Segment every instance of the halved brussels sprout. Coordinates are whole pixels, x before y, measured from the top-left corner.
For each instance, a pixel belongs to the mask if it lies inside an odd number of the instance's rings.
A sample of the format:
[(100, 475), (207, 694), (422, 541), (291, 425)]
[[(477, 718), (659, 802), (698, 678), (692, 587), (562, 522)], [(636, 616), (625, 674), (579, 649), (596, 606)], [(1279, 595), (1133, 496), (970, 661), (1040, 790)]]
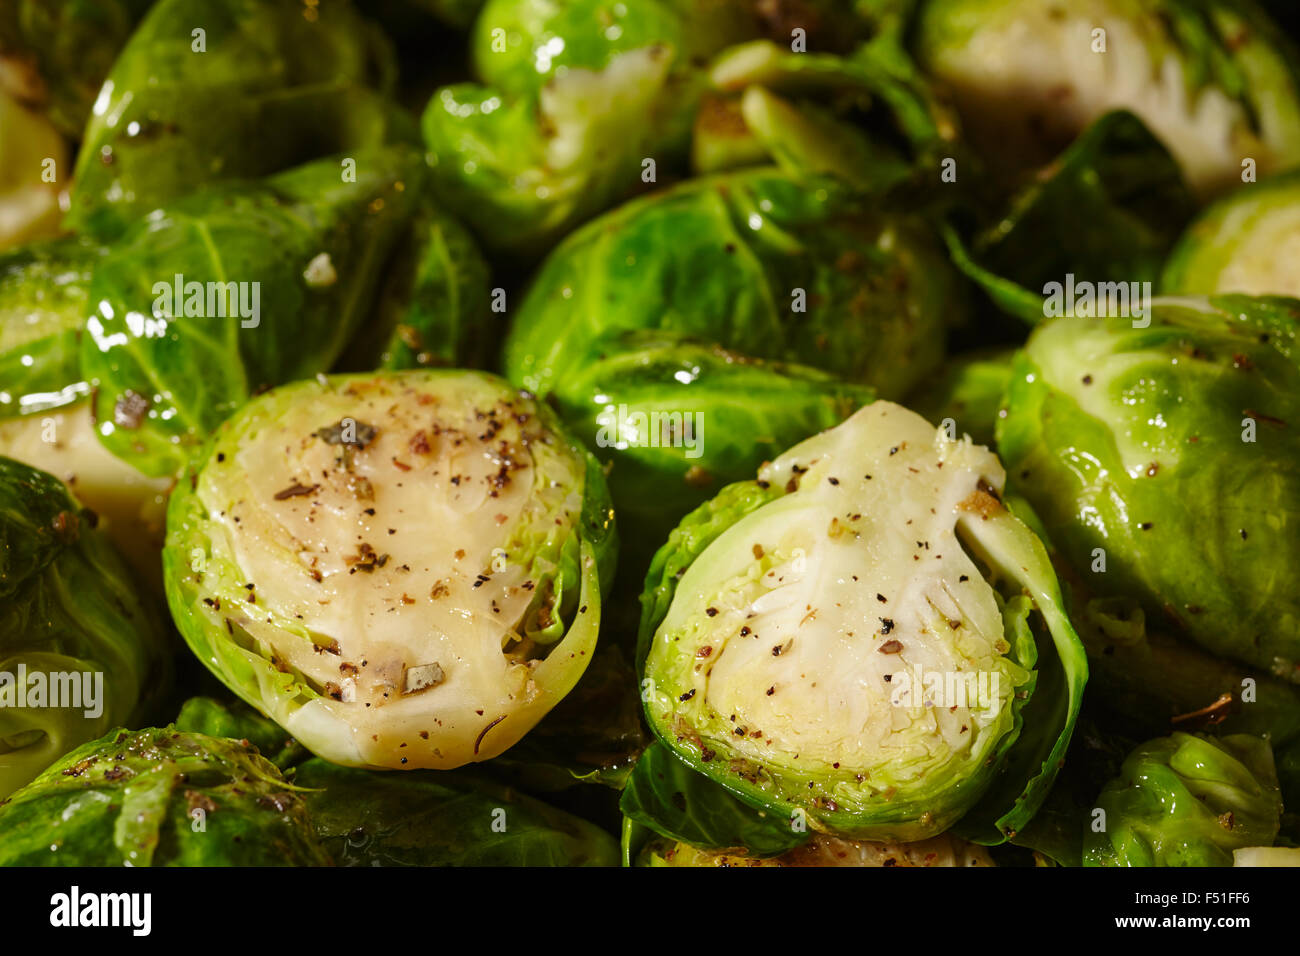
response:
[(464, 83), (441, 88), (429, 101), (422, 123), (439, 198), (472, 223), (488, 248), (532, 257), (581, 222), (619, 200), (641, 183), (646, 160), (654, 160), (653, 183), (682, 163), (708, 57), (732, 42), (757, 35), (746, 0), (646, 0), (635, 3), (588, 0), (490, 0), (475, 23), (470, 48), (480, 84)]
[[(326, 371), (337, 358), (366, 314), (388, 255), (410, 220), (423, 180), (423, 164), (414, 150), (391, 146), (351, 157), (323, 159), (254, 183), (220, 183), (178, 201), (135, 225), (96, 267), (89, 294), (92, 308), (81, 343), (81, 371), (95, 390), (94, 411), (102, 442), (114, 453), (150, 476), (174, 476), (213, 428), (258, 389)], [(347, 176), (346, 159), (355, 160), (355, 177)]]
[(78, 156), (67, 223), (75, 229), (115, 235), (137, 217), (213, 181), (266, 175), (324, 155), (373, 148), (388, 142), (418, 143), (418, 127), (371, 86), (388, 86), (391, 55), (381, 34), (344, 1), (307, 9), (292, 0), (207, 0), (199, 7), (187, 0), (159, 0), (132, 34), (101, 88)]
[(1300, 170), (1268, 178), (1262, 182), (1245, 185), (1212, 205), (1190, 226), (1172, 252), (1163, 272), (1161, 290), (1168, 294), (1196, 294), (1235, 293), (1300, 297)]
[(1260, 174), (1294, 165), (1300, 153), (1300, 91), (1290, 45), (1254, 4), (1229, 0), (926, 0), (920, 12), (913, 46), (923, 67), (952, 91), (965, 126), (977, 145), (1003, 168), (1022, 170), (1046, 162), (1101, 114), (1120, 108), (1135, 112), (1172, 151), (1194, 189), (1207, 196), (1241, 181), (1244, 160), (1253, 160)]
[(1281, 805), (1270, 747), (1266, 739), (1240, 734), (1211, 740), (1182, 732), (1142, 744), (1125, 760), (1120, 776), (1103, 788), (1084, 837), (1084, 866), (1233, 866), (1233, 850), (1270, 845), (1278, 832)]
[(998, 431), (998, 446), (1018, 491), (1032, 503), (1054, 543), (1096, 596), (1132, 596), (1151, 618), (1163, 618), (1205, 648), (1295, 681), (1300, 677), (1300, 543), (1292, 525), (1300, 507), (1300, 442), (1293, 424), (1300, 420), (1300, 370), (1296, 349), (1300, 301), (1220, 297), (1155, 299), (1143, 318), (1065, 316), (1038, 327), (1017, 359)]
[(594, 458), (565, 436), (548, 408), (491, 375), (466, 371), (415, 371), (332, 377), (286, 385), (250, 401), (216, 431), (210, 446), (170, 498), (164, 566), (168, 599), (177, 625), (197, 656), (239, 696), (276, 721), (320, 757), (345, 765), (378, 768), (450, 768), (496, 756), (518, 741), (573, 687), (591, 659), (601, 615), (601, 586), (613, 575), (614, 524), (603, 477)]
[(967, 440), (954, 441), (902, 406), (877, 401), (835, 428), (796, 446), (759, 470), (759, 481), (732, 485), (684, 520), (657, 555), (647, 579), (639, 647), (647, 718), (656, 735), (686, 763), (781, 823), (854, 839), (917, 841), (940, 833), (986, 798), (970, 825), (980, 842), (998, 843), (1029, 821), (1051, 785), (1069, 740), (1087, 675), (1083, 649), (1063, 613), (1056, 579), (1038, 538), (999, 501), (1005, 473), (993, 454)]
[(165, 728), (136, 731), (116, 730), (77, 749), (0, 805), (0, 866), (258, 866), (329, 865), (331, 861), (313, 831), (302, 794), (248, 743)]
[(107, 540), (94, 529), (94, 515), (82, 509), (55, 477), (6, 458), (0, 458), (0, 797), (27, 783), (62, 754), (126, 721), (140, 718), (166, 686), (170, 675), (170, 646), (152, 605), (142, 597)]
[(762, 858), (731, 850), (701, 850), (684, 843), (652, 842), (643, 852), (640, 863), (652, 867), (983, 867), (996, 865), (982, 846), (969, 843), (948, 832), (929, 839), (910, 843), (854, 841), (819, 835), (800, 846), (775, 857)]

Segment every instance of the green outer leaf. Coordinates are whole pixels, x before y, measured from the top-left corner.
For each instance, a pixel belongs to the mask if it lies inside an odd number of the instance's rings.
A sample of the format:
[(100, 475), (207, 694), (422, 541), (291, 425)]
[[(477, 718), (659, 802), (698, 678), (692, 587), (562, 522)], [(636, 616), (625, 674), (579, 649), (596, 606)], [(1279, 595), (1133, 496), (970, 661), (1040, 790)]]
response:
[[(1296, 347), (1300, 301), (1226, 297), (1156, 300), (1146, 328), (1134, 328), (1132, 320), (1062, 317), (1040, 327), (1017, 360), (998, 437), (1000, 451), (1020, 493), (1032, 503), (1062, 555), (1098, 596), (1130, 596), (1206, 649), (1292, 680), (1300, 657), (1300, 543), (1293, 532), (1294, 516), (1300, 512), (1300, 447), (1292, 423), (1300, 420), (1300, 370)], [(1101, 548), (1106, 572), (1088, 575)], [(1242, 441), (1252, 428), (1256, 441)]]
[[(221, 184), (186, 198), (133, 228), (98, 267), (89, 292), (95, 309), (81, 343), (82, 370), (96, 388), (95, 409), (103, 444), (148, 475), (174, 475), (213, 428), (258, 389), (327, 371), (367, 312), (379, 273), (412, 208), (421, 173), (419, 157), (407, 149), (394, 147), (356, 155), (356, 182), (341, 182), (339, 159), (324, 159), (253, 184)], [(241, 315), (185, 316), (180, 302), (160, 303), (159, 286), (172, 287), (177, 274), (187, 282), (258, 283), (260, 314), (257, 326), (244, 327)], [(338, 279), (313, 287), (304, 275), (308, 265), (326, 254)], [(119, 411), (129, 390), (151, 403), (136, 427)]]
[(462, 771), (417, 771), (386, 773), (339, 767), (316, 757), (294, 771), (294, 784), (312, 789), (304, 797), (318, 836), (339, 866), (618, 866), (619, 852), (615, 840), (601, 828), (515, 790)]
[[(142, 599), (126, 567), (101, 533), (94, 530), (93, 517), (75, 502), (59, 479), (7, 458), (0, 458), (0, 673), (7, 674), (0, 701), (0, 798), (26, 783), (62, 754), (116, 725), (139, 718), (169, 686), (172, 649), (150, 600)], [(78, 693), (82, 707), (19, 706), (16, 684), (22, 667), (29, 678), (41, 672), (50, 687), (55, 673), (98, 674), (98, 715), (86, 716), (97, 708)]]
[(1081, 707), (1089, 670), (1084, 648), (1067, 615), (1057, 579), (1043, 543), (1017, 515), (1018, 503), (1008, 498), (1009, 509), (964, 526), (976, 552), (1002, 580), (1021, 589), (1023, 596), (1011, 599), (1004, 614), (1021, 640), (1030, 639), (1027, 617), (1031, 608), (1041, 614), (1047, 635), (1033, 634), (1039, 643), (1035, 684), (1026, 703), (1018, 713), (1022, 726), (1017, 740), (1006, 742), (999, 756), (1005, 755), (993, 783), (977, 805), (961, 819), (957, 830), (974, 842), (992, 846), (1012, 838), (1029, 823), (1048, 795), (1064, 760)]
[(88, 290), (94, 270), (107, 250), (87, 240), (68, 238), (32, 244), (0, 255), (0, 384), (0, 418), (58, 407), (76, 401), (87, 392), (77, 360), (78, 344), (88, 307)]
[(663, 837), (705, 848), (746, 848), (756, 856), (772, 856), (804, 843), (811, 835), (808, 830), (796, 831), (787, 817), (755, 809), (706, 776), (695, 771), (662, 742), (655, 742), (641, 755), (622, 794), (619, 806), (625, 817), (626, 865), (637, 855), (631, 844), (637, 839), (628, 826), (642, 826)]
[(1102, 831), (1088, 825), (1084, 835), (1084, 866), (1232, 866), (1232, 850), (1246, 846), (1270, 846), (1277, 834), (1281, 809), (1271, 750), (1266, 740), (1244, 734), (1209, 740), (1181, 732), (1140, 745), (1125, 761), (1119, 777), (1106, 784), (1097, 800), (1097, 808), (1105, 813)]
[(166, 728), (135, 731), (116, 730), (77, 749), (0, 805), (0, 866), (246, 866), (329, 865), (330, 861), (314, 835), (303, 799), (270, 763), (239, 742)]
[[(136, 217), (212, 181), (265, 175), (331, 153), (371, 148), (390, 141), (419, 142), (412, 120), (367, 86), (392, 53), (376, 46), (378, 34), (345, 3), (333, 3), (310, 20), (292, 0), (206, 0), (199, 9), (189, 0), (159, 0), (132, 36), (110, 73), (86, 132), (77, 163), (68, 226), (114, 236)], [(203, 29), (204, 52), (193, 51), (193, 31)]]
[(227, 704), (210, 697), (194, 697), (184, 702), (174, 723), (175, 729), (185, 732), (245, 741), (253, 745), (259, 753), (283, 772), (311, 757), (310, 752), (273, 721), (266, 718), (241, 701), (233, 701)]
[[(966, 239), (950, 225), (944, 232), (954, 263), (985, 292), (1000, 309), (1033, 325), (1043, 321), (1045, 284), (1063, 283), (1068, 272), (1079, 282), (1155, 282), (1168, 251), (1196, 208), (1196, 202), (1184, 184), (1176, 162), (1136, 116), (1123, 110), (1104, 114), (1014, 196), (993, 223)], [(1080, 209), (1088, 209), (1087, 221), (1077, 219)]]
[(489, 268), (466, 228), (426, 200), (412, 221), (411, 233), (398, 252), (382, 287), (375, 311), (377, 327), (368, 332), (381, 341), (384, 333), (388, 336), (377, 364), (386, 370), (425, 367), (485, 367), (496, 358), (492, 354), (500, 335), (499, 320), (489, 309)]

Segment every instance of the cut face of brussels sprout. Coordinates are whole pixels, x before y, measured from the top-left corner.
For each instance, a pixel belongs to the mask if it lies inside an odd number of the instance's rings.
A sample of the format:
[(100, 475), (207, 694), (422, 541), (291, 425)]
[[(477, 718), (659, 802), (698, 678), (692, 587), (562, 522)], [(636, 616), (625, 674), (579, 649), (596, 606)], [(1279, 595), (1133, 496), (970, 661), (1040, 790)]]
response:
[(612, 574), (612, 519), (602, 477), (593, 459), (557, 431), (549, 411), (490, 375), (456, 371), (347, 376), (290, 385), (256, 398), (219, 429), (202, 463), (171, 497), (164, 564), (169, 602), (178, 625), (195, 652), (232, 690), (279, 723), (318, 755), (341, 764), (379, 768), (448, 768), (496, 756), (520, 739), (578, 680), (591, 658), (600, 617), (600, 577)]
[(1119, 777), (1106, 785), (1097, 800), (1096, 826), (1089, 826), (1084, 837), (1084, 866), (1232, 866), (1234, 850), (1271, 845), (1278, 831), (1281, 806), (1270, 746), (1265, 739), (1239, 734), (1212, 740), (1181, 732), (1140, 745), (1125, 761)]
[[(806, 815), (812, 828), (855, 838), (919, 839), (946, 829), (979, 799), (1009, 744), (1020, 735), (1022, 702), (1033, 693), (1038, 652), (1026, 622), (1031, 597), (1077, 677), (1065, 697), (1072, 703), (1046, 744), (1063, 750), (1082, 687), (1082, 650), (1060, 609), (1056, 583), (1040, 543), (998, 501), (1005, 475), (993, 454), (967, 440), (952, 442), (917, 415), (892, 403), (877, 401), (839, 426), (796, 446), (760, 470), (758, 486), (733, 485), (712, 503), (716, 535), (706, 544), (683, 537), (704, 508), (685, 521), (651, 567), (642, 628), (650, 726), (682, 759), (756, 805)], [(669, 574), (681, 548), (697, 552), (679, 574)], [(1005, 601), (993, 583), (1003, 573), (1017, 596)]]
[(170, 727), (133, 732), (117, 730), (68, 754), (28, 786), (0, 805), (0, 866), (262, 866), (329, 865), (330, 860), (313, 832), (302, 795), (246, 742), (180, 732)]
[(55, 477), (9, 459), (0, 457), (0, 798), (29, 781), (60, 755), (115, 726), (140, 717), (155, 697), (165, 691), (170, 672), (170, 648), (151, 603), (143, 599), (105, 537), (94, 528), (94, 516), (82, 510)]
[(1021, 169), (1045, 162), (1096, 118), (1112, 109), (1128, 109), (1140, 116), (1178, 159), (1191, 186), (1203, 195), (1219, 192), (1241, 179), (1243, 158), (1254, 158), (1260, 172), (1288, 167), (1300, 152), (1300, 96), (1292, 64), (1276, 30), (1261, 14), (1226, 0), (1070, 0), (927, 0), (920, 15), (914, 47), (923, 67), (952, 90), (967, 130), (988, 155)]
[(946, 833), (926, 840), (904, 843), (849, 841), (818, 834), (801, 846), (775, 857), (761, 858), (726, 850), (700, 850), (683, 843), (669, 844), (658, 840), (647, 847), (641, 861), (644, 865), (674, 867), (986, 867), (995, 865), (985, 848)]
[(1300, 301), (1220, 295), (1212, 298), (1155, 299), (1145, 319), (1062, 317), (1038, 328), (1015, 363), (997, 442), (1018, 491), (1030, 500), (1056, 546), (1094, 594), (1135, 598), (1151, 620), (1163, 619), (1207, 649), (1296, 681), (1300, 650), (1300, 547), (1293, 524), (1300, 509), (1300, 448), (1293, 423), (1300, 421), (1300, 374), (1296, 345)]
[(1272, 177), (1257, 184), (1244, 185), (1206, 210), (1188, 229), (1171, 254), (1164, 271), (1160, 289), (1169, 294), (1242, 293), (1252, 295), (1278, 295), (1300, 297), (1300, 171)]

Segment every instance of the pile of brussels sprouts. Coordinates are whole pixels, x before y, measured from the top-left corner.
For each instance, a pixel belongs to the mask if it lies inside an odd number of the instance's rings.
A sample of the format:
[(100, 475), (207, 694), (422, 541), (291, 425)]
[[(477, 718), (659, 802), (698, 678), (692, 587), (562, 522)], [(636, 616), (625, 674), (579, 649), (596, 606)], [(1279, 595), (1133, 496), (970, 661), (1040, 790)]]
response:
[(0, 7), (0, 865), (1300, 866), (1300, 36), (1289, 3), (1194, 0), (17, 0)]

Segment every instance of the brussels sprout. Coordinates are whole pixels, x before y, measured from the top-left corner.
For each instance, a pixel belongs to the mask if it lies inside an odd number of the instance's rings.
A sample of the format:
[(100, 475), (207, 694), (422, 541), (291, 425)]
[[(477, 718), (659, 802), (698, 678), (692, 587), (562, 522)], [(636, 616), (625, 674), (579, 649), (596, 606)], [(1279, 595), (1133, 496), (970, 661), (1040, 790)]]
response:
[(238, 740), (253, 745), (258, 753), (282, 771), (287, 771), (310, 758), (310, 752), (273, 721), (263, 717), (240, 700), (227, 704), (210, 697), (196, 697), (185, 701), (174, 723), (175, 729), (183, 732)]
[[(955, 262), (1005, 312), (1037, 325), (1046, 314), (1043, 297), (1047, 284), (1074, 276), (1076, 282), (1154, 282), (1171, 247), (1197, 207), (1168, 151), (1132, 113), (1114, 112), (1102, 116), (1058, 157), (1027, 180), (994, 215), (983, 214), (982, 225), (965, 238), (954, 228), (945, 233)], [(1089, 211), (1085, 222), (1078, 218), (1081, 209)]]
[(1231, 292), (1255, 295), (1300, 296), (1300, 174), (1300, 170), (1240, 188), (1212, 205), (1191, 225), (1172, 252), (1164, 270), (1160, 289), (1167, 294), (1207, 294)]
[(0, 866), (241, 866), (329, 865), (330, 861), (312, 829), (302, 794), (249, 744), (166, 728), (135, 731), (116, 730), (79, 748), (0, 805)]
[(295, 769), (294, 784), (312, 789), (305, 797), (321, 841), (339, 866), (618, 866), (619, 847), (611, 835), (588, 822), (507, 787), (461, 772), (420, 772), (396, 775), (336, 766), (318, 758)]
[(489, 307), (489, 269), (467, 229), (426, 199), (414, 214), (409, 232), (397, 249), (380, 289), (374, 319), (361, 330), (345, 356), (345, 371), (381, 368), (452, 367), (483, 367), (489, 362), (489, 347), (495, 346), (500, 335)]
[(672, 844), (657, 840), (646, 848), (641, 859), (642, 865), (661, 867), (972, 867), (996, 865), (983, 847), (968, 843), (948, 832), (926, 840), (909, 843), (850, 841), (819, 835), (803, 845), (776, 857), (762, 858), (727, 850), (701, 850), (684, 843)]
[(1140, 745), (1125, 761), (1119, 777), (1104, 786), (1084, 839), (1084, 866), (1231, 866), (1235, 849), (1271, 844), (1278, 830), (1281, 807), (1269, 744), (1261, 738), (1238, 734), (1214, 740), (1181, 732)]
[(410, 119), (366, 84), (387, 82), (377, 71), (391, 56), (377, 31), (343, 2), (304, 15), (302, 5), (292, 0), (208, 0), (198, 8), (189, 0), (159, 0), (132, 35), (100, 91), (76, 165), (68, 225), (115, 235), (136, 217), (214, 180), (261, 176), (327, 154), (365, 149), (395, 140), (417, 143), (419, 133)]
[(1027, 823), (1049, 789), (1069, 740), (1087, 674), (1083, 649), (1063, 613), (1056, 579), (1041, 543), (998, 499), (1005, 476), (995, 456), (966, 440), (952, 442), (914, 413), (891, 403), (877, 401), (830, 431), (799, 444), (759, 470), (759, 481), (734, 484), (684, 520), (659, 552), (647, 578), (639, 646), (647, 718), (654, 733), (686, 763), (777, 821), (851, 839), (916, 841), (938, 834), (959, 820), (978, 842), (998, 843)]
[(97, 264), (101, 262), (107, 250), (96, 243), (79, 239), (60, 239), (31, 245), (0, 255), (0, 382), (5, 383), (0, 395), (0, 417), (36, 412), (75, 402), (90, 391), (81, 378), (77, 358), (77, 345), (88, 308), (90, 279)]
[(94, 308), (80, 350), (81, 370), (96, 389), (94, 408), (103, 443), (148, 476), (175, 475), (215, 425), (259, 388), (322, 372), (334, 362), (365, 315), (386, 256), (404, 230), (416, 200), (423, 167), (414, 151), (393, 147), (356, 155), (356, 182), (341, 181), (338, 159), (320, 160), (256, 183), (221, 184), (184, 198), (133, 227), (96, 268), (89, 293)]
[(123, 722), (138, 717), (165, 687), (170, 673), (170, 648), (152, 606), (140, 598), (118, 556), (93, 526), (94, 515), (81, 509), (55, 477), (6, 458), (0, 458), (0, 797), (25, 784), (63, 753)]
[(1300, 301), (1224, 296), (1205, 299), (1156, 299), (1142, 319), (1061, 317), (1038, 328), (1016, 361), (997, 442), (1018, 491), (1029, 499), (1061, 553), (1098, 596), (1129, 596), (1207, 649), (1295, 681), (1300, 652), (1300, 546), (1287, 520), (1300, 509), (1300, 447), (1289, 423), (1300, 420), (1300, 373), (1295, 350)]
[(377, 768), (451, 768), (496, 756), (518, 741), (573, 687), (591, 659), (601, 615), (601, 583), (613, 575), (614, 531), (604, 480), (594, 459), (563, 434), (549, 409), (490, 375), (466, 371), (411, 371), (336, 377), (287, 385), (255, 398), (221, 426), (170, 499), (164, 569), (168, 600), (178, 628), (199, 658), (235, 693), (274, 720), (316, 754), (343, 765)]
[(757, 35), (745, 0), (644, 0), (635, 4), (605, 0), (490, 0), (475, 24), (470, 45), (479, 82), (444, 86), (432, 96), (422, 119), (438, 196), (475, 228), (487, 247), (525, 257), (537, 255), (576, 225), (622, 198), (647, 176), (650, 183), (684, 160), (694, 108), (703, 87), (706, 59), (730, 43)]
[(118, 53), (153, 0), (15, 0), (0, 7), (0, 74), (21, 75), (28, 100), (46, 114), (61, 134), (72, 139), (80, 137), (100, 88)]
[(904, 217), (874, 211), (827, 179), (808, 183), (769, 168), (697, 180), (625, 205), (572, 234), (543, 264), (514, 319), (504, 355), (509, 379), (556, 404), (567, 422), (602, 456), (615, 462), (610, 477), (617, 507), (637, 539), (661, 540), (663, 523), (676, 520), (728, 482), (742, 479), (783, 448), (836, 423), (876, 393), (894, 398), (930, 373), (941, 360), (945, 327), (963, 314), (956, 276), (922, 226)]
[(927, 0), (919, 15), (914, 46), (922, 67), (952, 91), (964, 124), (977, 146), (1004, 168), (1023, 169), (1044, 163), (1100, 115), (1117, 108), (1135, 112), (1173, 152), (1193, 188), (1204, 197), (1240, 181), (1244, 160), (1250, 159), (1262, 173), (1292, 165), (1300, 151), (1300, 93), (1291, 47), (1255, 5), (1239, 0), (1032, 0)]
[(88, 399), (74, 405), (60, 407), (47, 412), (0, 419), (0, 454), (47, 472), (62, 480), (78, 501), (96, 514), (99, 527), (130, 565), (136, 580), (162, 595), (161, 552), (164, 535), (167, 494), (173, 483), (172, 477), (150, 478), (109, 451), (99, 439)]
[[(0, 78), (0, 250), (23, 243), (57, 235), (60, 216), (60, 176), (65, 174), (68, 156), (67, 146), (47, 119), (24, 106), (5, 90)], [(5, 64), (0, 56), (0, 71)]]
[(486, 778), (465, 772), (434, 771), (393, 774), (341, 767), (313, 757), (278, 725), (239, 703), (229, 706), (211, 698), (193, 698), (184, 705), (175, 725), (177, 730), (242, 739), (252, 744), (304, 791), (304, 798), (316, 833), (337, 866), (449, 866), (618, 865), (618, 846), (609, 834), (587, 822)]

